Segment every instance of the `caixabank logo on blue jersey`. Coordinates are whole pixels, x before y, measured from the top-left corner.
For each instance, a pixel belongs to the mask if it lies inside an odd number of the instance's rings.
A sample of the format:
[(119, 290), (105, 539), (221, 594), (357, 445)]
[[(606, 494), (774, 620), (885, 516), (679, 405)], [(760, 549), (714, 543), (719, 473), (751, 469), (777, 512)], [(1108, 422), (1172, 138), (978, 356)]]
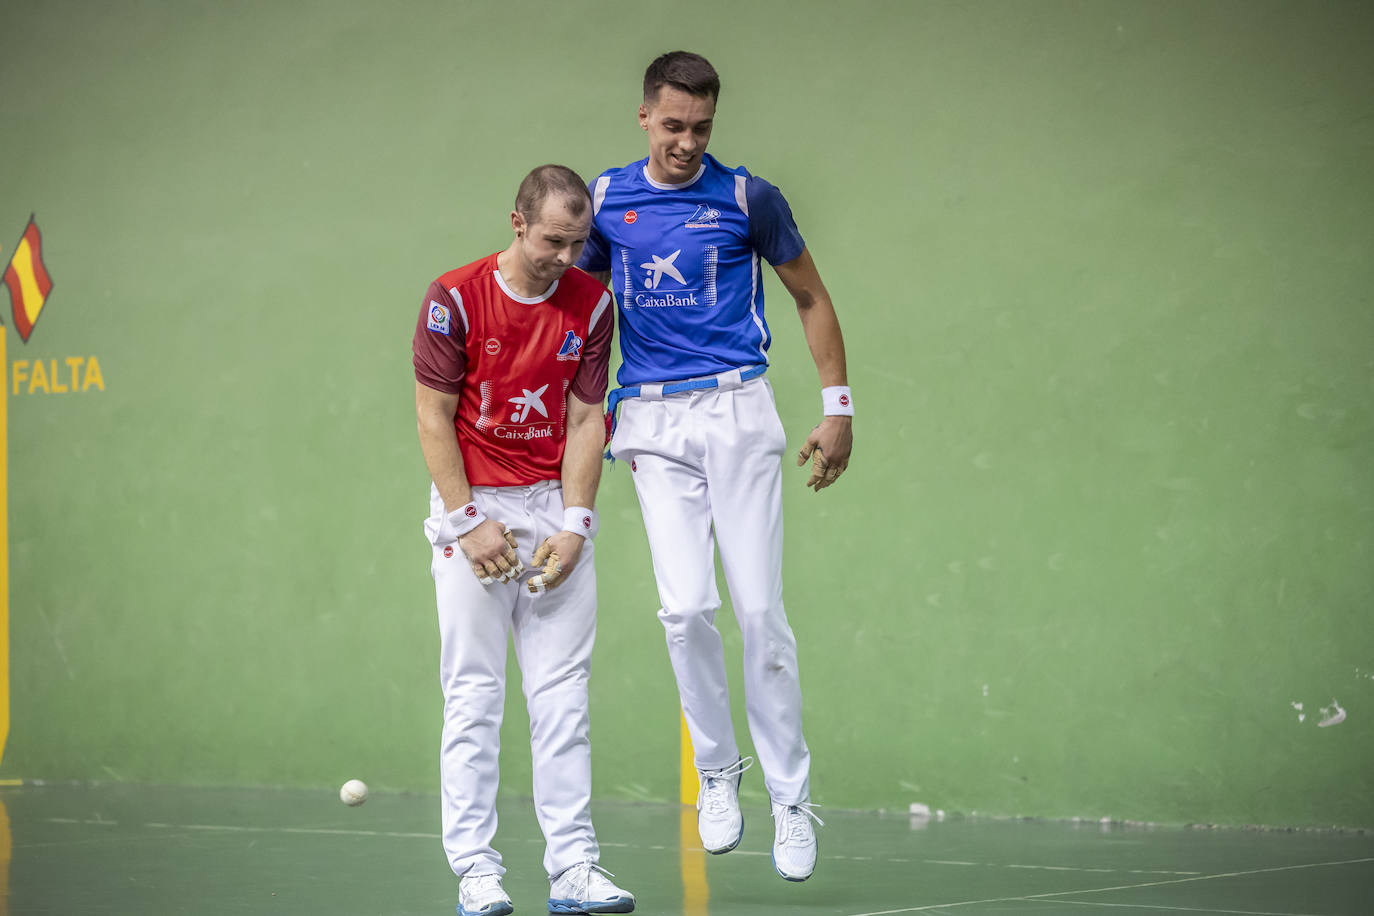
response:
[(717, 246), (709, 245), (701, 248), (701, 265), (696, 269), (685, 261), (682, 248), (665, 255), (648, 253), (649, 260), (638, 264), (644, 272), (642, 281), (638, 281), (632, 298), (633, 306), (644, 308), (689, 307), (714, 305), (716, 296), (715, 288), (718, 252)]
[[(52, 294), (54, 283), (43, 256), (43, 237), (35, 218), (33, 214), (8, 260), (2, 279), (9, 292), (13, 325), (23, 344), (28, 344), (40, 317)], [(96, 356), (71, 355), (60, 357), (14, 359), (6, 368), (8, 394), (15, 396), (80, 393), (106, 390), (99, 361)]]

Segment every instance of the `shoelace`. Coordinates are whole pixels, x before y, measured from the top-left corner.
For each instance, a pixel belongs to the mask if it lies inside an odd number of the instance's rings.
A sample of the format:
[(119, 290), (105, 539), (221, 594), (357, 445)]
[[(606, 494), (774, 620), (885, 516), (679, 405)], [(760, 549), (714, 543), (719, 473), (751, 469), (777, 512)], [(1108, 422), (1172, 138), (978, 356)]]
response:
[(501, 890), (500, 880), (500, 876), (495, 874), (484, 874), (470, 879), (470, 893), (477, 895), (484, 894)]
[(806, 802), (795, 805), (786, 806), (774, 816), (777, 821), (777, 842), (784, 843), (806, 840), (807, 818), (813, 819), (819, 826), (824, 826), (824, 822), (812, 809), (819, 806)]
[(726, 813), (729, 808), (728, 781), (750, 769), (755, 761), (752, 756), (737, 759), (735, 763), (718, 770), (703, 770), (698, 801), (698, 808), (704, 807), (711, 815), (720, 815)]
[(587, 898), (589, 886), (593, 871), (598, 872), (608, 878), (614, 878), (613, 874), (596, 863), (590, 862), (584, 862), (570, 867), (565, 874), (571, 873), (571, 881), (573, 893), (579, 898)]

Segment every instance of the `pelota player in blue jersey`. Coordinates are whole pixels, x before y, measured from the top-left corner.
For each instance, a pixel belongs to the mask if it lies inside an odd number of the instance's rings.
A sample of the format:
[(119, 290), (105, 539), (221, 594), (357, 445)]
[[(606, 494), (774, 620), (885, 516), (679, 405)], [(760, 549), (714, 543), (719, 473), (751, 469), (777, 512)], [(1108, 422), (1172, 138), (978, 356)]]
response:
[(852, 402), (847, 384), (843, 338), (832, 303), (780, 190), (742, 168), (728, 168), (706, 154), (720, 85), (715, 69), (701, 56), (679, 51), (660, 56), (646, 70), (639, 121), (649, 138), (649, 157), (602, 174), (591, 184), (595, 221), (579, 265), (608, 282), (618, 301), (622, 362), (610, 407), (620, 409), (610, 453), (631, 467), (652, 553), (669, 651), (699, 771), (699, 828), (703, 846), (712, 854), (734, 850), (743, 832), (737, 787), (752, 759), (740, 759), (731, 720), (721, 637), (713, 622), (720, 603), (714, 575), (713, 535), (743, 638), (748, 723), (772, 803), (775, 869), (787, 880), (804, 881), (814, 871), (817, 848), (809, 790), (809, 752), (803, 736), (797, 652), (782, 600), (781, 458), (787, 444), (765, 373), (771, 339), (765, 318), (761, 259), (770, 263), (794, 300), (822, 387), (823, 418), (801, 447), (797, 464), (813, 461), (809, 485), (818, 491), (832, 484), (846, 468), (852, 446)]

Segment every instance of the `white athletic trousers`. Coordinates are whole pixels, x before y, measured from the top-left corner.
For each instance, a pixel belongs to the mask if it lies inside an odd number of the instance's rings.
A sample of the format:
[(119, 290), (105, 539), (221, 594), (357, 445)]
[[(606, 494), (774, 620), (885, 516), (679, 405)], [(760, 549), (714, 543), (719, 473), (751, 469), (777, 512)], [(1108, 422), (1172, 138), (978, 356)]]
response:
[(734, 763), (739, 754), (732, 725), (721, 635), (713, 622), (721, 601), (715, 584), (714, 547), (716, 543), (743, 640), (747, 719), (768, 792), (774, 802), (791, 805), (809, 799), (809, 752), (802, 733), (800, 685), (795, 641), (783, 606), (781, 566), (783, 539), (780, 459), (787, 443), (768, 382), (760, 377), (740, 385), (623, 400), (611, 454), (630, 465), (646, 528), (662, 607), (659, 611), (699, 769), (717, 769)]
[[(441, 747), (442, 827), (444, 849), (455, 874), (505, 873), (493, 844), (497, 820), (499, 730), (503, 716), (508, 632), (512, 633), (530, 720), (534, 799), (537, 817), (546, 840), (544, 867), (551, 877), (575, 864), (600, 859), (590, 814), (590, 765), (588, 683), (595, 630), (595, 580), (593, 543), (586, 541), (574, 571), (555, 588), (538, 596), (529, 594), (525, 581), (533, 574), (531, 554), (543, 540), (563, 528), (562, 486), (548, 482), (526, 487), (473, 488), (473, 500), (489, 518), (505, 524), (517, 538), (519, 555), (528, 570), (516, 581), (482, 586), (456, 543), (449, 557), (443, 546), (433, 547), (432, 573), (435, 581), (441, 640), (440, 677), (445, 702)], [(431, 531), (444, 509), (436, 488), (431, 487)]]

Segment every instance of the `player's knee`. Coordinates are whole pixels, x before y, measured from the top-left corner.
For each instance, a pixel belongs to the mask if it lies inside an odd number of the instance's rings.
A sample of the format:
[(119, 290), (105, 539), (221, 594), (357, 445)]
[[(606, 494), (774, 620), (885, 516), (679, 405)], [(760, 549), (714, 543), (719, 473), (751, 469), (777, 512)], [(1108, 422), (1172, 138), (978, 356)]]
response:
[(480, 711), (504, 708), (504, 683), (499, 677), (486, 673), (459, 672), (449, 673), (445, 672), (441, 680), (446, 708)]
[(715, 615), (719, 605), (710, 606), (705, 603), (692, 606), (669, 608), (665, 607), (660, 609), (658, 616), (668, 634), (670, 642), (676, 639), (686, 639), (692, 630), (702, 626), (713, 627)]
[(568, 666), (536, 682), (524, 681), (527, 708), (532, 718), (543, 710), (565, 711), (586, 706), (588, 693), (589, 665), (579, 664)]
[(763, 600), (754, 601), (736, 602), (734, 609), (735, 617), (746, 639), (753, 638), (766, 640), (777, 639), (779, 629), (787, 629), (785, 612), (781, 603)]

